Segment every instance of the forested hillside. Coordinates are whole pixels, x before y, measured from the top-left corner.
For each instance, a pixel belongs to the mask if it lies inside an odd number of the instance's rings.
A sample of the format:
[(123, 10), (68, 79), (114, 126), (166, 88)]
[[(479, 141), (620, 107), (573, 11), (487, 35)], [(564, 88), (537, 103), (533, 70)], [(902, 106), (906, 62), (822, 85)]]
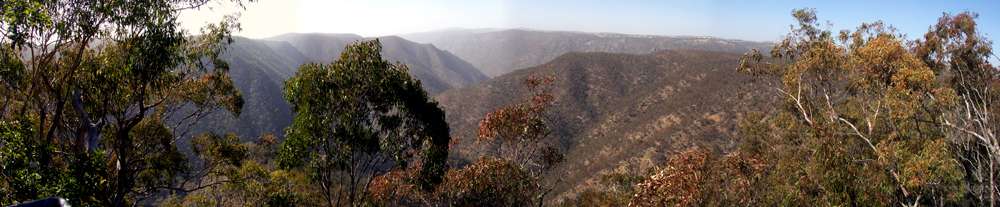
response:
[(554, 199), (561, 199), (588, 188), (604, 188), (596, 185), (601, 176), (616, 173), (639, 173), (652, 168), (677, 151), (696, 146), (724, 152), (734, 147), (736, 138), (736, 124), (752, 106), (764, 106), (768, 101), (761, 85), (747, 84), (749, 76), (733, 73), (741, 54), (690, 50), (670, 50), (644, 55), (601, 53), (570, 53), (559, 57), (551, 62), (498, 77), (474, 86), (446, 92), (437, 96), (448, 117), (457, 144), (452, 147), (452, 152), (458, 159), (471, 160), (488, 153), (487, 149), (476, 145), (477, 125), (487, 112), (504, 105), (516, 102), (528, 90), (520, 84), (528, 75), (549, 74), (555, 79), (552, 92), (555, 101), (547, 119), (561, 152), (565, 154), (565, 160), (546, 175), (545, 180), (552, 182), (562, 182), (553, 190)]
[(252, 39), (234, 36), (243, 26), (236, 15), (225, 16), (193, 34), (178, 22), (183, 13), (229, 4), (239, 10), (256, 1), (166, 0), (45, 1), (10, 0), (0, 4), (0, 205), (25, 206), (708, 206), (990, 206), (1000, 204), (1000, 146), (997, 103), (1000, 99), (1000, 69), (993, 64), (992, 43), (973, 12), (945, 13), (921, 35), (912, 38), (883, 21), (864, 23), (852, 29), (835, 31), (812, 9), (793, 9), (791, 29), (774, 44), (713, 38), (548, 32), (529, 30), (465, 30), (410, 35), (434, 44), (419, 44), (394, 36), (367, 39), (357, 35), (293, 33), (266, 39)]

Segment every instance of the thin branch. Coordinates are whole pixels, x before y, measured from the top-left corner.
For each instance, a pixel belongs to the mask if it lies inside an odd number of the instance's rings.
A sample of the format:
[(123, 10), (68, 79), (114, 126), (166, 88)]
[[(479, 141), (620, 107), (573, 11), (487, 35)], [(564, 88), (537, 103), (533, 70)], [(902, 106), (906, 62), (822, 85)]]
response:
[[(878, 159), (882, 159), (881, 153), (877, 149), (869, 138), (862, 134), (855, 125), (851, 123), (847, 120), (841, 117), (838, 117), (840, 121), (841, 121), (849, 126), (853, 129), (856, 135), (865, 141), (870, 148), (877, 157)], [(893, 168), (889, 168), (890, 173), (893, 177), (897, 183), (904, 196), (909, 196), (908, 192), (903, 184), (902, 180), (897, 173)]]

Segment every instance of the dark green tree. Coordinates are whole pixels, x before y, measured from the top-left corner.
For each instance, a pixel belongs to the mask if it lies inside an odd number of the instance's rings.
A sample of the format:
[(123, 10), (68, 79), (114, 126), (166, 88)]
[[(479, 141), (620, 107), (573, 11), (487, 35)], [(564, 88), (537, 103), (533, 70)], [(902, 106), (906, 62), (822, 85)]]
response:
[(266, 206), (314, 206), (326, 204), (320, 198), (315, 187), (311, 185), (306, 175), (301, 171), (289, 171), (277, 169), (274, 163), (274, 159), (277, 148), (278, 140), (276, 136), (267, 134), (252, 142), (241, 142), (239, 137), (233, 134), (223, 136), (212, 134), (204, 134), (195, 137), (192, 142), (194, 154), (198, 159), (196, 170), (189, 175), (197, 179), (184, 180), (194, 183), (184, 186), (198, 186), (202, 188), (183, 195), (179, 194), (168, 199), (158, 204), (164, 206), (258, 206), (262, 204)]
[(439, 182), (444, 171), (450, 137), (444, 114), (421, 87), (420, 82), (410, 76), (405, 65), (392, 64), (381, 57), (381, 46), (378, 40), (359, 42), (349, 45), (337, 60), (329, 64), (307, 64), (300, 67), (296, 75), (286, 82), (285, 95), (293, 107), (295, 115), (292, 125), (286, 129), (286, 140), (281, 146), (278, 154), (280, 167), (305, 169), (320, 186), (330, 206), (353, 205), (364, 202), (367, 189), (373, 177), (387, 172), (391, 169), (419, 166), (419, 176), (414, 180), (426, 189)]
[(96, 1), (61, 0), (45, 1), (9, 0), (0, 3), (0, 75), (3, 99), (0, 117), (4, 124), (0, 147), (11, 153), (0, 156), (0, 160), (4, 165), (0, 173), (0, 201), (3, 205), (51, 196), (65, 197), (76, 205), (127, 206), (161, 194), (186, 191), (191, 186), (178, 186), (176, 180), (187, 168), (185, 157), (177, 150), (176, 141), (183, 134), (175, 132), (210, 112), (224, 109), (238, 114), (242, 105), (242, 99), (229, 77), (227, 64), (219, 58), (229, 40), (230, 31), (239, 27), (232, 18), (205, 28), (201, 35), (193, 36), (181, 29), (177, 19), (181, 11), (200, 8), (212, 0), (118, 0)]

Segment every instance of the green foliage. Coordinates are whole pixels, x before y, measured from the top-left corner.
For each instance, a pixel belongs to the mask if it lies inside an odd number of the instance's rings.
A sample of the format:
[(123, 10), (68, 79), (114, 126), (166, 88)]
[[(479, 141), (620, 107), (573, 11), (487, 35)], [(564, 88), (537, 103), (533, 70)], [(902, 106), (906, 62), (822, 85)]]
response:
[(224, 136), (220, 136), (213, 134), (205, 134), (195, 137), (192, 141), (195, 155), (201, 157), (207, 161), (220, 162), (220, 164), (224, 164), (239, 167), (242, 161), (248, 158), (249, 154), (247, 146), (242, 145), (236, 135), (232, 134), (228, 134)]
[[(11, 121), (0, 121), (0, 176), (5, 179), (0, 180), (0, 204), (6, 205), (54, 196), (61, 196), (75, 199), (70, 200), (74, 205), (91, 206), (98, 205), (101, 201), (97, 199), (107, 196), (107, 190), (104, 185), (108, 176), (102, 169), (106, 167), (103, 161), (106, 153), (99, 151), (52, 158), (54, 154), (58, 154), (56, 146), (33, 139), (34, 130), (27, 120), (15, 120)], [(56, 159), (59, 167), (42, 166), (39, 161), (45, 159)]]
[[(202, 134), (191, 139), (193, 158), (183, 154), (176, 144), (186, 129), (210, 112), (225, 110), (239, 116), (244, 102), (229, 75), (230, 65), (220, 58), (238, 24), (231, 16), (193, 36), (178, 28), (179, 11), (199, 8), (211, 0), (13, 1), (0, 3), (0, 95), (0, 206), (52, 196), (65, 197), (78, 206), (131, 206), (159, 200), (163, 206), (332, 206), (355, 205), (515, 206), (542, 204), (551, 188), (541, 179), (563, 156), (551, 143), (546, 113), (554, 102), (550, 89), (553, 77), (533, 76), (524, 82), (532, 92), (523, 102), (501, 107), (481, 120), (478, 140), (495, 153), (461, 168), (447, 169), (449, 130), (444, 113), (403, 65), (384, 61), (379, 40), (357, 42), (346, 47), (339, 58), (328, 64), (305, 64), (285, 84), (284, 94), (296, 114), (282, 144), (272, 134), (244, 143), (237, 135)], [(855, 30), (836, 33), (821, 28), (814, 10), (802, 9), (791, 13), (797, 21), (787, 37), (774, 46), (769, 58), (753, 50), (741, 59), (739, 70), (771, 85), (782, 104), (771, 113), (749, 113), (740, 123), (739, 149), (721, 156), (697, 148), (675, 154), (656, 174), (610, 173), (600, 179), (603, 189), (587, 189), (562, 204), (569, 206), (649, 206), (682, 205), (715, 206), (750, 205), (760, 206), (819, 205), (854, 206), (994, 204), (999, 197), (1000, 147), (992, 104), (1000, 92), (995, 89), (999, 71), (986, 60), (992, 53), (991, 43), (978, 33), (974, 14), (944, 15), (921, 40), (908, 42), (891, 27), (880, 22), (863, 24)]]
[(43, 143), (39, 143), (34, 139), (30, 139), (34, 134), (33, 129), (24, 121), (2, 121), (0, 125), (0, 168), (4, 179), (0, 183), (0, 205), (7, 205), (29, 199), (34, 199), (40, 195), (54, 195), (65, 187), (46, 184), (60, 181), (64, 175), (51, 169), (38, 165), (37, 160), (41, 160), (43, 156), (50, 156), (54, 151), (53, 146)]
[(11, 48), (6, 45), (0, 45), (0, 81), (2, 81), (3, 90), (17, 90), (17, 87), (21, 85), (25, 75), (25, 66), (20, 61), (17, 53), (11, 50)]
[(4, 35), (0, 40), (0, 75), (3, 99), (0, 121), (26, 127), (9, 128), (12, 133), (2, 147), (24, 147), (30, 151), (12, 153), (3, 159), (10, 162), (0, 180), (5, 183), (4, 191), (14, 192), (11, 197), (5, 197), (3, 203), (21, 202), (51, 196), (66, 197), (73, 205), (126, 206), (172, 191), (187, 189), (178, 179), (188, 172), (188, 162), (176, 147), (177, 138), (185, 135), (176, 133), (175, 129), (187, 127), (205, 114), (221, 108), (239, 114), (243, 99), (229, 78), (227, 64), (219, 58), (229, 40), (230, 30), (238, 28), (233, 18), (206, 28), (202, 36), (192, 36), (181, 29), (177, 20), (180, 12), (206, 5), (210, 0), (158, 0), (146, 1), (124, 0), (102, 1), (34, 1), (13, 0), (2, 2), (0, 13), (0, 29)]
[(993, 155), (983, 148), (993, 139), (982, 135), (994, 129), (988, 120), (993, 116), (981, 100), (990, 100), (996, 70), (984, 60), (991, 53), (985, 41), (975, 33), (974, 15), (944, 16), (923, 39), (907, 44), (894, 29), (879, 22), (861, 25), (854, 31), (842, 31), (837, 35), (821, 28), (813, 10), (794, 10), (793, 15), (798, 22), (786, 38), (771, 49), (771, 57), (766, 58), (757, 51), (748, 52), (741, 60), (739, 70), (773, 86), (776, 94), (773, 98), (784, 103), (772, 113), (750, 112), (740, 123), (741, 140), (738, 149), (720, 158), (698, 151), (687, 151), (674, 156), (667, 164), (667, 168), (643, 183), (630, 205), (672, 205), (727, 206), (737, 204), (775, 206), (810, 204), (863, 206), (918, 205), (970, 205), (970, 194), (983, 205), (993, 202), (989, 183), (980, 178), (992, 170), (981, 163), (992, 163)]
[(200, 161), (201, 165), (195, 168), (197, 175), (196, 187), (192, 190), (175, 194), (160, 205), (167, 206), (257, 206), (261, 205), (272, 206), (314, 206), (326, 204), (320, 198), (307, 175), (303, 172), (277, 169), (274, 162), (274, 154), (277, 149), (277, 139), (272, 135), (266, 135), (253, 142), (240, 142), (238, 137), (232, 134), (222, 136), (211, 134), (204, 134), (196, 137), (193, 141), (194, 152)]
[(279, 165), (285, 169), (305, 169), (322, 188), (331, 205), (341, 205), (341, 201), (353, 204), (361, 201), (369, 182), (374, 176), (385, 173), (387, 164), (404, 167), (414, 164), (421, 167), (418, 183), (426, 189), (439, 182), (444, 171), (447, 154), (447, 145), (450, 139), (447, 124), (444, 120), (444, 114), (422, 89), (419, 82), (411, 77), (404, 65), (392, 64), (381, 57), (381, 46), (378, 40), (360, 42), (347, 46), (339, 59), (330, 64), (308, 64), (301, 66), (296, 75), (286, 81), (285, 94), (295, 113), (292, 125), (286, 131), (286, 141), (282, 144), (278, 154)]
[(175, 178), (187, 170), (187, 161), (185, 156), (181, 154), (174, 144), (174, 136), (168, 128), (158, 119), (146, 119), (137, 124), (130, 133), (132, 135), (125, 137), (113, 137), (113, 139), (132, 143), (136, 148), (127, 152), (119, 151), (117, 153), (136, 153), (125, 155), (118, 154), (119, 157), (126, 157), (130, 159), (118, 161), (123, 168), (132, 168), (136, 173), (133, 177), (137, 185), (137, 190), (142, 191), (154, 192), (159, 188), (163, 188), (172, 185)]
[(830, 31), (821, 30), (813, 10), (796, 10), (792, 15), (800, 22), (786, 38), (772, 49), (772, 59), (765, 60), (755, 51), (747, 54), (741, 62), (740, 71), (757, 76), (760, 81), (775, 81), (777, 97), (787, 104), (775, 114), (753, 116), (742, 124), (745, 137), (743, 151), (764, 158), (767, 167), (762, 182), (774, 186), (758, 190), (759, 201), (770, 204), (811, 203), (825, 203), (833, 205), (877, 205), (957, 203), (963, 194), (963, 170), (946, 144), (946, 133), (938, 117), (953, 105), (954, 91), (938, 82), (933, 70), (908, 49), (894, 29), (881, 23), (863, 24), (855, 31), (843, 31), (835, 38)]
[[(965, 180), (968, 184), (967, 190), (978, 205), (995, 205), (1000, 195), (1000, 190), (996, 187), (999, 175), (994, 167), (1000, 160), (996, 134), (1000, 127), (995, 121), (1000, 115), (994, 110), (996, 101), (1000, 98), (1000, 92), (996, 84), (1000, 71), (987, 60), (993, 53), (990, 41), (977, 31), (976, 14), (964, 12), (955, 15), (945, 14), (939, 19), (937, 24), (932, 26), (922, 39), (915, 41), (913, 49), (914, 53), (937, 74), (937, 78), (956, 92), (949, 96), (956, 96), (951, 110), (945, 110), (941, 116), (948, 133), (947, 143), (934, 143), (951, 148), (961, 166), (965, 169)], [(944, 156), (934, 152), (927, 152), (925, 156)], [(937, 163), (930, 162), (921, 164), (937, 165)]]

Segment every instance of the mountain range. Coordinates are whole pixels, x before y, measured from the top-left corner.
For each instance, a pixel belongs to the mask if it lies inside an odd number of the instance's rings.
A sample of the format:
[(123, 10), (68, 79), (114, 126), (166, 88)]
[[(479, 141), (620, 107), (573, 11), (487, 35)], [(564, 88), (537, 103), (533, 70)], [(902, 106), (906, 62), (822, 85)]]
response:
[[(223, 58), (229, 62), (231, 69), (230, 74), (234, 82), (243, 95), (245, 105), (239, 117), (235, 117), (227, 113), (213, 113), (197, 124), (193, 131), (198, 132), (214, 132), (218, 133), (233, 132), (247, 138), (257, 137), (266, 133), (282, 136), (284, 128), (290, 124), (292, 119), (291, 107), (283, 97), (284, 81), (293, 75), (299, 66), (304, 63), (329, 63), (337, 58), (346, 45), (359, 40), (372, 39), (350, 34), (287, 34), (265, 39), (253, 39), (238, 37), (230, 44)], [(440, 50), (431, 45), (412, 42), (398, 37), (389, 36), (377, 38), (383, 45), (383, 57), (407, 65), (412, 76), (420, 80), (425, 89), (432, 95), (448, 89), (476, 83), (488, 78), (470, 64), (445, 51)]]
[(487, 75), (493, 77), (505, 74), (514, 70), (535, 66), (552, 60), (561, 55), (571, 52), (602, 52), (636, 54), (646, 54), (662, 50), (681, 49), (691, 49), (742, 53), (754, 48), (765, 50), (770, 48), (770, 43), (726, 39), (710, 37), (641, 35), (609, 33), (591, 33), (564, 31), (546, 31), (526, 29), (450, 29), (444, 30), (400, 35), (402, 37), (417, 42), (433, 44), (439, 48), (446, 50), (471, 63)]
[[(383, 57), (407, 65), (411, 74), (418, 79), (431, 95), (475, 84), (486, 79), (520, 69), (538, 65), (566, 53), (597, 51), (619, 53), (640, 54), (669, 49), (691, 49), (713, 51), (743, 52), (751, 48), (766, 48), (767, 43), (697, 37), (675, 37), (619, 34), (544, 31), (517, 29), (506, 30), (470, 30), (464, 29), (391, 36), (378, 37), (383, 46)], [(328, 63), (336, 59), (345, 46), (353, 42), (372, 38), (351, 34), (293, 33), (262, 39), (236, 37), (224, 56), (232, 66), (232, 78), (244, 96), (246, 105), (241, 115), (236, 117), (223, 113), (212, 114), (196, 127), (194, 131), (234, 132), (245, 137), (256, 137), (268, 132), (281, 136), (284, 128), (291, 122), (291, 109), (282, 94), (283, 83), (302, 63)], [(425, 42), (418, 43), (403, 37)]]
[[(733, 145), (737, 121), (743, 116), (735, 106), (750, 107), (745, 102), (760, 103), (760, 88), (735, 71), (739, 56), (751, 48), (767, 49), (768, 43), (701, 37), (677, 37), (524, 30), (453, 30), (396, 36), (379, 37), (385, 58), (410, 66), (410, 72), (439, 103), (445, 111), (456, 144), (451, 148), (453, 165), (461, 165), (482, 155), (474, 146), (477, 123), (487, 112), (522, 99), (527, 92), (521, 84), (526, 77), (533, 74), (552, 75), (556, 80), (553, 86), (556, 103), (548, 116), (557, 147), (567, 158), (544, 177), (548, 183), (557, 183), (550, 199), (557, 201), (573, 196), (581, 190), (594, 187), (600, 175), (627, 168), (646, 169), (659, 165), (672, 151), (694, 146), (725, 150)], [(283, 98), (283, 82), (294, 74), (299, 65), (312, 62), (327, 63), (334, 60), (348, 43), (369, 38), (351, 34), (287, 34), (265, 39), (235, 38), (225, 57), (231, 64), (231, 76), (245, 98), (243, 113), (238, 117), (223, 113), (216, 113), (202, 120), (195, 131), (234, 132), (249, 140), (268, 132), (280, 136), (293, 119), (290, 106)]]
[[(475, 83), (487, 78), (477, 68), (452, 54), (438, 49), (433, 45), (416, 43), (396, 36), (377, 37), (383, 47), (383, 56), (391, 61), (403, 63), (409, 67), (411, 75), (415, 78), (421, 80), (424, 87), (429, 93), (434, 94), (452, 88), (456, 88)], [(305, 56), (307, 62), (329, 63), (336, 59), (347, 44), (360, 40), (371, 39), (352, 34), (285, 34), (265, 39), (267, 40), (285, 42), (290, 44)]]

